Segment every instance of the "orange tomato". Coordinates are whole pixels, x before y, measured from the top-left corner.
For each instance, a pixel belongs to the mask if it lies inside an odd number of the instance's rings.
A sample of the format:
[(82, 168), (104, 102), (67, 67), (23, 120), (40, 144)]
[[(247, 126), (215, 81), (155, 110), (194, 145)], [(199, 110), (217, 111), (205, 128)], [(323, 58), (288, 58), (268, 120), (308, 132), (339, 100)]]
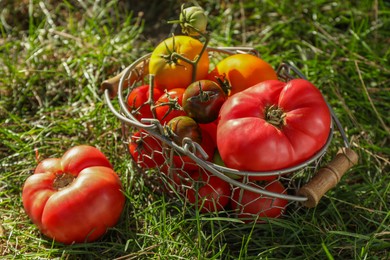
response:
[(209, 79), (218, 82), (217, 78), (218, 78), (226, 83), (230, 89), (230, 95), (234, 94), (259, 83), (266, 80), (278, 79), (277, 75), (275, 71), (270, 64), (258, 57), (250, 54), (234, 54), (220, 61), (207, 77)]
[(207, 76), (209, 68), (209, 59), (207, 51), (204, 51), (196, 67), (196, 74), (193, 80), (193, 65), (182, 59), (172, 54), (176, 53), (191, 61), (195, 60), (200, 53), (203, 47), (203, 43), (198, 40), (188, 36), (181, 35), (179, 36), (174, 36), (163, 41), (154, 49), (150, 58), (149, 67), (149, 73), (154, 75), (155, 86), (163, 90), (165, 89), (169, 90), (175, 88), (185, 88), (193, 82), (198, 80), (203, 79)]

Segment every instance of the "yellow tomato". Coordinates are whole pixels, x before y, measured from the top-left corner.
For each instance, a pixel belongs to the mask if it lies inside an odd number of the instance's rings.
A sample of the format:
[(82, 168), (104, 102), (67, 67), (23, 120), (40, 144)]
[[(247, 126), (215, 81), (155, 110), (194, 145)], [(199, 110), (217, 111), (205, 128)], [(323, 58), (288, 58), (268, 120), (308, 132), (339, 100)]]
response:
[(234, 94), (259, 83), (266, 80), (278, 79), (277, 75), (275, 71), (270, 64), (258, 57), (250, 54), (234, 54), (220, 61), (213, 70), (208, 76), (208, 79), (213, 80), (219, 82), (215, 79), (218, 78), (228, 84), (230, 88), (230, 95)]
[(196, 71), (195, 78), (193, 78), (193, 72), (194, 66), (185, 60), (182, 59), (176, 55), (180, 55), (189, 61), (194, 61), (200, 54), (203, 47), (203, 43), (192, 37), (180, 35), (169, 38), (160, 43), (154, 50), (152, 53), (149, 64), (149, 73), (154, 75), (155, 85), (157, 88), (169, 90), (175, 88), (185, 88), (193, 82), (198, 80), (203, 79), (207, 76), (209, 68), (209, 59), (207, 51), (204, 51), (196, 66)]

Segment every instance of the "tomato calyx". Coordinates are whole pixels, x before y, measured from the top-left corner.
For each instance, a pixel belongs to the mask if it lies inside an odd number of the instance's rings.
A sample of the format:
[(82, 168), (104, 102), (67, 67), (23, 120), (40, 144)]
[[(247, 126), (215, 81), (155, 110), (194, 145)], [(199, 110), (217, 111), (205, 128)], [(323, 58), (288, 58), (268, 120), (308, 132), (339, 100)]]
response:
[(174, 35), (172, 35), (172, 49), (170, 49), (165, 41), (164, 42), (166, 48), (166, 52), (169, 54), (161, 54), (160, 56), (165, 60), (167, 64), (172, 65), (181, 66), (185, 66), (180, 64), (179, 65), (179, 60), (182, 60), (187, 63), (191, 64), (191, 66), (195, 66), (193, 65), (196, 64), (199, 59), (199, 58), (197, 55), (194, 60), (194, 61), (187, 58), (183, 56), (179, 53), (177, 51), (178, 48), (177, 48)]
[(179, 98), (177, 97), (173, 97), (169, 94), (167, 90), (165, 90), (165, 94), (167, 98), (167, 100), (166, 102), (162, 102), (158, 101), (153, 107), (152, 105), (152, 111), (154, 111), (157, 109), (155, 108), (166, 106), (168, 107), (168, 109), (163, 116), (162, 119), (163, 120), (174, 110), (179, 110), (183, 111), (183, 109), (181, 105), (179, 103)]
[(142, 113), (140, 112), (144, 107), (148, 105), (147, 103), (143, 103), (141, 106), (137, 107), (136, 107), (135, 103), (136, 105), (136, 101), (134, 100), (130, 107), (131, 109), (131, 111), (130, 111), (133, 115), (142, 116)]
[(219, 76), (215, 76), (215, 79), (219, 85), (228, 97), (230, 94), (232, 86), (227, 78), (225, 73)]
[(73, 175), (69, 173), (57, 173), (55, 178), (53, 184), (54, 189), (59, 190), (60, 190), (67, 187), (68, 186), (73, 182), (76, 177)]
[(274, 105), (271, 105), (265, 109), (265, 120), (269, 123), (278, 128), (282, 128), (285, 124), (286, 113), (280, 108)]
[(202, 84), (199, 80), (199, 94), (191, 97), (187, 99), (187, 100), (191, 102), (196, 101), (200, 101), (202, 103), (209, 102), (212, 98), (213, 96), (217, 96), (216, 95), (214, 92), (210, 91), (204, 91), (202, 87)]
[(175, 51), (176, 50), (175, 45), (175, 39), (173, 36), (172, 40), (173, 38), (172, 50), (168, 47), (165, 41), (164, 42), (166, 49), (166, 50), (168, 54), (161, 54), (161, 56), (166, 62), (168, 64), (173, 65), (171, 64), (178, 65), (178, 58)]

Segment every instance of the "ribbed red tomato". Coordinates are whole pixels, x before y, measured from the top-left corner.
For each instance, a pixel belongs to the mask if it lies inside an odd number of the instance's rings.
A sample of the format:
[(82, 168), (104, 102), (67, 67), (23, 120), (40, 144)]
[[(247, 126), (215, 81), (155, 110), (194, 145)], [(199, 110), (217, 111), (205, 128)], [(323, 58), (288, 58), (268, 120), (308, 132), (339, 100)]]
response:
[(108, 228), (114, 226), (118, 221), (124, 206), (125, 200), (120, 179), (103, 153), (93, 146), (81, 145), (70, 149), (60, 158), (51, 158), (41, 161), (35, 169), (34, 173), (25, 182), (22, 194), (23, 204), (26, 212), (30, 218), (38, 227), (43, 234), (55, 240), (66, 244), (86, 242), (96, 240), (105, 233)]
[(225, 102), (221, 109), (217, 132), (217, 146), (223, 161), (228, 167), (240, 170), (253, 171), (266, 171), (277, 170), (296, 165), (310, 158), (323, 147), (329, 136), (331, 125), (331, 116), (328, 106), (319, 90), (307, 80), (295, 79), (287, 83), (275, 80), (265, 81), (232, 96)]

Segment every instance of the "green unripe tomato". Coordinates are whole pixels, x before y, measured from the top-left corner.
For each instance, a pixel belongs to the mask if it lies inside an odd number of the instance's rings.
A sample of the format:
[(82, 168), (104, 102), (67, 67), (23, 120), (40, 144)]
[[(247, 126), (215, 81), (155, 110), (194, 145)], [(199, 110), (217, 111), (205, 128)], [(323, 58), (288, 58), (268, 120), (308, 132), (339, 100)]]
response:
[(190, 36), (198, 36), (200, 31), (200, 33), (205, 33), (206, 31), (207, 24), (208, 20), (207, 16), (205, 13), (204, 9), (198, 6), (192, 6), (182, 9), (182, 10), (180, 14), (180, 24), (182, 28), (183, 33), (184, 33)]

